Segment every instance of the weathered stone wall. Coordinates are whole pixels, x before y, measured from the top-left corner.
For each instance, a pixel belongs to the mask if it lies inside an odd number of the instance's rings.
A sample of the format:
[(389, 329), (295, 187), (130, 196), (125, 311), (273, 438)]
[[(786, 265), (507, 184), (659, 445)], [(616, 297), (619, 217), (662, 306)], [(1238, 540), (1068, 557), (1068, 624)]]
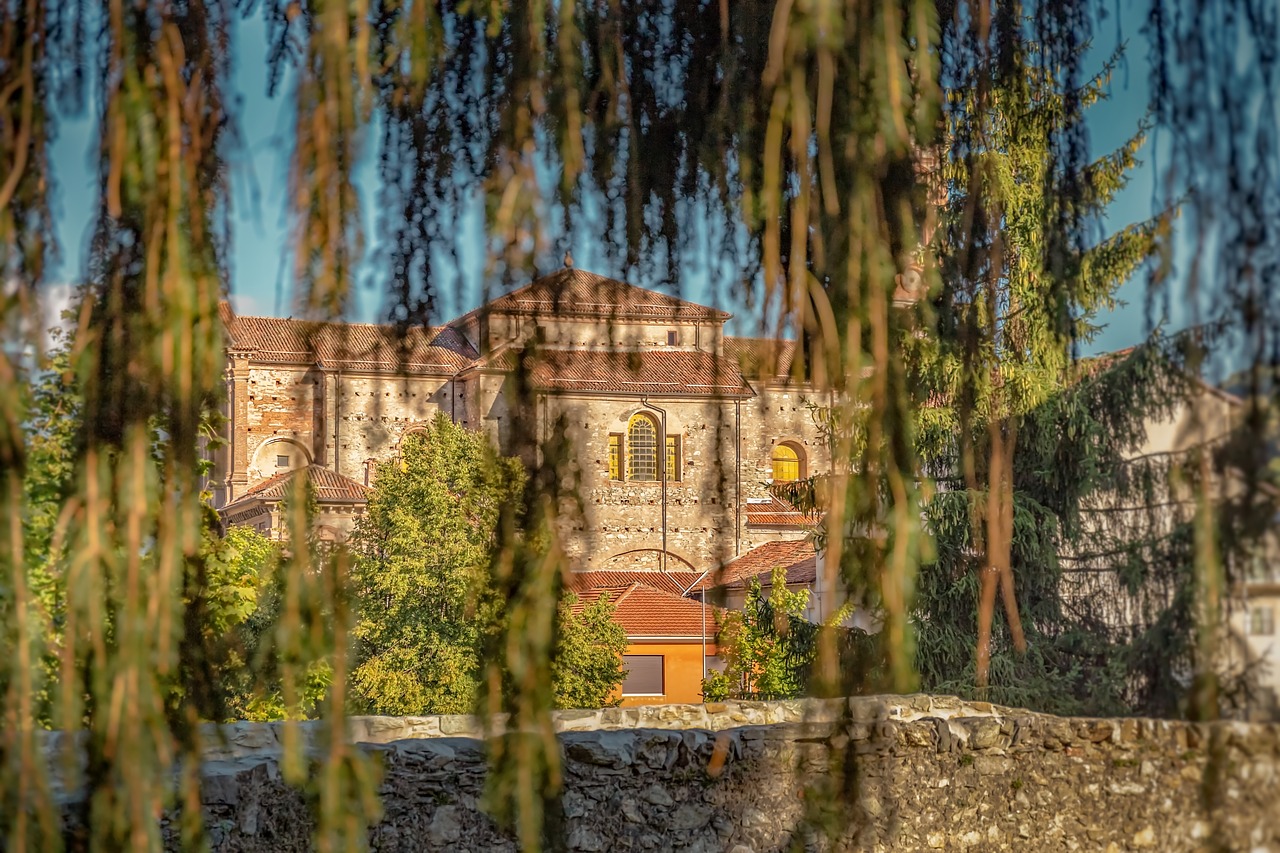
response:
[[(765, 485), (770, 476), (773, 446), (786, 440), (802, 450), (809, 472), (829, 471), (829, 455), (798, 390), (764, 386), (759, 397), (741, 402), (740, 411), (732, 401), (661, 399), (653, 402), (667, 410), (667, 433), (679, 437), (681, 453), (679, 479), (667, 483), (667, 546), (673, 568), (712, 569), (764, 542), (799, 537), (804, 532), (752, 531), (746, 528), (745, 502), (737, 513), (737, 502), (767, 496)], [(641, 410), (657, 415), (636, 399), (562, 395), (548, 399), (539, 417), (548, 423), (563, 415), (577, 456), (585, 511), (580, 529), (569, 531), (568, 553), (584, 568), (656, 569), (662, 541), (661, 483), (609, 480), (608, 443), (610, 433), (626, 434), (630, 418)], [(735, 524), (743, 525), (735, 538)]]
[[(303, 467), (313, 462), (327, 464), (322, 431), (317, 423), (324, 399), (323, 374), (316, 369), (263, 368), (255, 367), (249, 371), (246, 393), (244, 426), (248, 482), (249, 487), (284, 470)], [(289, 456), (289, 465), (283, 468), (276, 466), (277, 455)]]
[[(453, 387), (444, 377), (396, 377), (376, 374), (356, 375), (342, 374), (336, 419), (339, 428), (325, 439), (338, 473), (362, 482), (367, 461), (382, 462), (394, 457), (404, 437), (431, 422), (440, 411), (449, 415), (454, 408), (452, 399)], [(335, 414), (330, 410), (329, 419), (335, 419)]]
[[(564, 764), (563, 822), (557, 836), (573, 851), (692, 850), (743, 853), (793, 849), (872, 850), (1064, 850), (1105, 851), (1280, 850), (1280, 726), (1236, 723), (1197, 724), (1137, 719), (1067, 719), (945, 698), (910, 696), (784, 703), (737, 703), (563, 712), (557, 717)], [(515, 850), (514, 841), (486, 816), (481, 806), (486, 750), (469, 718), (353, 719), (351, 735), (382, 765), (381, 817), (368, 832), (374, 850)], [(204, 804), (216, 851), (304, 850), (312, 824), (303, 796), (280, 781), (278, 726), (240, 724), (204, 766)], [(829, 839), (810, 823), (846, 757), (855, 761), (856, 780), (828, 816), (836, 834)]]
[[(626, 432), (628, 419), (643, 407), (635, 396), (548, 396), (539, 399), (537, 412), (509, 412), (504, 375), (482, 372), (465, 379), (331, 371), (315, 367), (264, 366), (246, 358), (240, 360), (229, 385), (229, 429), (235, 434), (228, 450), (217, 457), (217, 506), (239, 497), (258, 483), (285, 470), (319, 463), (361, 483), (369, 480), (370, 462), (393, 458), (402, 439), (442, 411), (467, 427), (486, 431), (505, 452), (514, 452), (512, 422), (517, 417), (533, 417), (540, 435), (561, 415), (567, 419), (586, 513), (568, 532), (568, 549), (580, 568), (658, 568), (662, 536), (660, 483), (611, 482), (608, 467), (608, 435)], [(746, 527), (746, 500), (765, 497), (773, 447), (787, 441), (802, 451), (808, 472), (829, 470), (829, 456), (799, 389), (760, 383), (757, 397), (740, 402), (698, 398), (657, 400), (668, 412), (668, 432), (681, 438), (680, 477), (668, 484), (667, 546), (676, 567), (707, 570), (766, 541), (802, 536), (803, 530), (751, 530)], [(234, 483), (230, 493), (221, 487), (230, 473)]]

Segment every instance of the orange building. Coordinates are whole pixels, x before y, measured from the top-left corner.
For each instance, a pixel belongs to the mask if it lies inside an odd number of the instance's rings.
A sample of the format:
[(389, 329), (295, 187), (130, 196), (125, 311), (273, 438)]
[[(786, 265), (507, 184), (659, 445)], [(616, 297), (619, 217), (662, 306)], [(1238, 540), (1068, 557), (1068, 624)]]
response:
[[(716, 643), (718, 608), (679, 595), (681, 575), (690, 575), (686, 589), (698, 579), (696, 572), (672, 574), (651, 572), (653, 585), (630, 578), (640, 573), (618, 572), (589, 572), (590, 587), (579, 577), (574, 585), (584, 603), (605, 596), (615, 605), (614, 620), (626, 630), (629, 643), (624, 656), (627, 673), (621, 689), (621, 705), (627, 706), (675, 703), (697, 703), (702, 701), (702, 682), (706, 672), (721, 666)], [(607, 585), (625, 579), (626, 585)]]

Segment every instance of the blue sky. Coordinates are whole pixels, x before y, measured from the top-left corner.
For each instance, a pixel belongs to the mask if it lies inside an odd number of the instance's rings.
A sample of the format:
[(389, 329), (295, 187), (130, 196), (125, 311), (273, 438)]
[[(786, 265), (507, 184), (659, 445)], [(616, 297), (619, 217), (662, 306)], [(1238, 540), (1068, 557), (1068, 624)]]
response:
[[(242, 143), (232, 154), (233, 224), (230, 285), (233, 303), (240, 313), (288, 316), (291, 312), (288, 248), (289, 237), (284, 208), (292, 111), (287, 77), (276, 99), (266, 97), (266, 31), (259, 15), (238, 25), (232, 97), (238, 102)], [(1115, 149), (1131, 135), (1149, 100), (1148, 45), (1141, 31), (1144, 5), (1118, 2), (1094, 23), (1095, 37), (1085, 70), (1099, 67), (1120, 40), (1128, 43), (1126, 58), (1113, 76), (1111, 99), (1092, 108), (1087, 116), (1091, 149), (1095, 155)], [(97, 106), (90, 104), (83, 115), (62, 117), (53, 155), (58, 190), (57, 221), (64, 258), (49, 279), (56, 282), (74, 281), (79, 274), (94, 208), (96, 140), (93, 117)], [(1139, 342), (1150, 330), (1152, 320), (1144, 309), (1145, 276), (1139, 275), (1119, 291), (1126, 303), (1104, 319), (1107, 326), (1085, 353), (1113, 350)], [(1141, 151), (1142, 165), (1108, 211), (1105, 227), (1110, 231), (1150, 217), (1156, 196), (1159, 138)], [(442, 293), (439, 312), (444, 319), (473, 308), (481, 298), (482, 237), (477, 209), (462, 217), (462, 262), (465, 285), (460, 293)], [(366, 283), (356, 286), (351, 319), (370, 321), (383, 317), (382, 295)], [(372, 219), (374, 180), (371, 158), (367, 155), (356, 179), (363, 193), (366, 231), (371, 237), (377, 226)], [(706, 270), (693, 270), (679, 286), (688, 298), (711, 301)], [(593, 253), (591, 244), (574, 245), (575, 265), (608, 275), (621, 275), (624, 270), (607, 268)], [(739, 306), (728, 306), (737, 313), (732, 331), (753, 332), (757, 322)], [(369, 133), (366, 155), (377, 142), (376, 133)], [(1171, 326), (1180, 326), (1190, 318), (1173, 316)]]

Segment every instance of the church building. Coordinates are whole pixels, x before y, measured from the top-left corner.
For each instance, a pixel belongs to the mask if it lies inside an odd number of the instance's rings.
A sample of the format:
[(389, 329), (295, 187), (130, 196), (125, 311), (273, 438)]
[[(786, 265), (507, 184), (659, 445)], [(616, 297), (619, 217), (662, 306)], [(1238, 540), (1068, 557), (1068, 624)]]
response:
[(318, 531), (322, 538), (343, 540), (361, 514), (379, 462), (394, 458), (402, 441), (440, 413), (469, 428), (487, 432), (501, 451), (537, 465), (538, 446), (558, 421), (564, 424), (573, 459), (565, 472), (583, 502), (581, 515), (565, 518), (568, 553), (576, 570), (710, 571), (765, 542), (803, 538), (810, 519), (769, 497), (766, 485), (829, 470), (830, 456), (811, 408), (826, 402), (813, 387), (791, 377), (794, 341), (727, 336), (724, 311), (566, 266), (439, 327), (330, 323), (236, 315), (226, 303), (221, 312), (227, 338), (226, 443), (215, 456), (214, 503), (227, 523), (252, 525), (276, 537), (289, 481), (306, 469), (316, 495)]

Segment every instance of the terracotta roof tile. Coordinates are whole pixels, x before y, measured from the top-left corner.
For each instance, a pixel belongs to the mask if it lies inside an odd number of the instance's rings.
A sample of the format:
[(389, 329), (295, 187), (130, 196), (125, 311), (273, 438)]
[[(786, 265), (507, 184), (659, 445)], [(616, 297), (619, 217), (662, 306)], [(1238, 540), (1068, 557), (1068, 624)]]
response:
[(571, 572), (567, 584), (568, 589), (577, 593), (585, 591), (615, 588), (625, 588), (637, 583), (680, 596), (699, 579), (702, 573), (689, 571), (671, 572), (606, 570)]
[(753, 379), (785, 379), (790, 378), (796, 351), (796, 341), (780, 339), (726, 336), (723, 341), (725, 357), (742, 371), (744, 376)]
[(717, 617), (724, 611), (712, 605), (703, 606), (700, 602), (638, 583), (633, 583), (629, 586), (584, 590), (579, 593), (584, 603), (604, 596), (614, 603), (616, 609), (613, 618), (626, 632), (629, 639), (656, 638), (702, 639), (715, 640)]
[(282, 500), (290, 494), (292, 480), (299, 475), (306, 476), (313, 488), (318, 502), (352, 502), (365, 500), (370, 492), (369, 488), (360, 483), (319, 465), (311, 465), (278, 474), (259, 483), (247, 490), (244, 495), (231, 505), (247, 499)]
[(791, 528), (808, 526), (816, 523), (818, 517), (803, 513), (775, 496), (761, 502), (748, 501), (745, 508), (746, 522), (749, 527), (782, 527)]
[(471, 364), (477, 355), (459, 331), (449, 327), (427, 328), (415, 325), (402, 331), (391, 325), (314, 322), (281, 318), (236, 316), (228, 310), (221, 312), (229, 335), (231, 348), (252, 350), (256, 361), (291, 364), (321, 364), (345, 369), (450, 375)]
[[(513, 313), (563, 316), (584, 316), (615, 319), (675, 319), (688, 321), (728, 319), (731, 315), (720, 310), (574, 268), (567, 268), (539, 278), (527, 285), (490, 301), (478, 311), (489, 313)], [(473, 312), (460, 319), (467, 319), (478, 312)]]
[(620, 392), (658, 396), (751, 396), (752, 392), (735, 366), (706, 352), (682, 350), (608, 351), (562, 350), (544, 350), (533, 364), (531, 376), (534, 385), (545, 390), (596, 392)]
[(764, 587), (771, 583), (773, 568), (778, 567), (785, 569), (787, 584), (811, 583), (816, 580), (816, 552), (812, 543), (807, 540), (767, 542), (727, 563), (721, 571), (711, 573), (696, 588), (742, 588), (748, 585), (752, 578), (758, 578)]

